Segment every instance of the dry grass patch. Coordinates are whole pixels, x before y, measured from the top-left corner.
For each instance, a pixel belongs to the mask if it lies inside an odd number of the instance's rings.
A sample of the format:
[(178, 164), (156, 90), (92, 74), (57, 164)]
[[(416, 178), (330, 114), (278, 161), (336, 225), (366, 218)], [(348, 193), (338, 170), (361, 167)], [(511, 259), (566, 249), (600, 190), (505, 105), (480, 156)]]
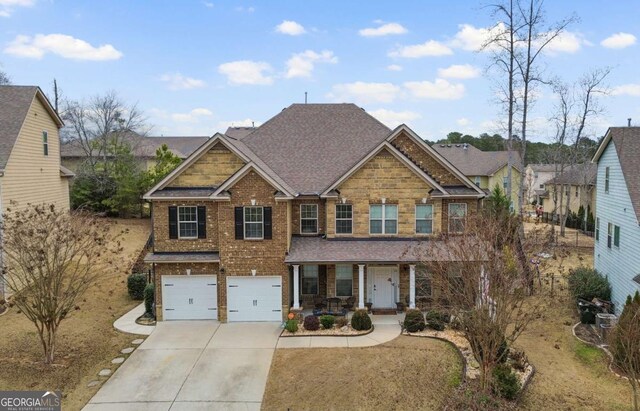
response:
[[(87, 388), (87, 383), (98, 378), (97, 373), (103, 368), (110, 368), (110, 361), (117, 356), (122, 348), (128, 346), (135, 336), (119, 333), (113, 327), (113, 321), (139, 303), (130, 299), (127, 294), (126, 285), (127, 269), (130, 264), (123, 264), (122, 272), (110, 273), (99, 280), (88, 290), (73, 313), (63, 321), (57, 336), (56, 362), (53, 366), (44, 365), (41, 345), (34, 325), (13, 307), (0, 318), (0, 390), (60, 390), (63, 394), (63, 410), (80, 410), (100, 387)], [(128, 227), (130, 232), (121, 239), (124, 249), (121, 257), (123, 262), (135, 259), (147, 240), (150, 232), (150, 220), (104, 220), (104, 224), (111, 224), (114, 233)]]
[(392, 341), (375, 347), (358, 348), (278, 349), (274, 356), (262, 405), (263, 410), (384, 410), (439, 409), (447, 395), (451, 394), (460, 383), (462, 367), (458, 353), (449, 344), (433, 339), (401, 336)]

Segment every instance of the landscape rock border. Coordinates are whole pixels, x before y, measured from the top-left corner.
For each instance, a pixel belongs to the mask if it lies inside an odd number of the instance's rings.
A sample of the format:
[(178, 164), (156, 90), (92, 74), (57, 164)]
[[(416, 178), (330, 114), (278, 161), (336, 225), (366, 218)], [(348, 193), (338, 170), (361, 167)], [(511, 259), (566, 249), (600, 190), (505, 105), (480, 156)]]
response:
[[(334, 334), (328, 333), (322, 333), (322, 331), (326, 331), (328, 330), (321, 329), (314, 331), (308, 331), (306, 330), (293, 333), (288, 332), (286, 329), (283, 329), (280, 335), (281, 338), (311, 337), (358, 337), (368, 335), (374, 331), (375, 325), (374, 327), (373, 323), (370, 329), (362, 332), (348, 333), (339, 333)], [(339, 329), (336, 330), (339, 332)]]
[(614, 370), (613, 365), (613, 356), (611, 352), (605, 347), (609, 346), (605, 344), (595, 344), (591, 342), (585, 340), (577, 336), (575, 329), (583, 323), (579, 322), (572, 327), (572, 333), (575, 338), (579, 341), (583, 343), (600, 349), (606, 353), (609, 358), (609, 362), (607, 367), (609, 371), (617, 377), (623, 379), (628, 380), (628, 377), (620, 374)]

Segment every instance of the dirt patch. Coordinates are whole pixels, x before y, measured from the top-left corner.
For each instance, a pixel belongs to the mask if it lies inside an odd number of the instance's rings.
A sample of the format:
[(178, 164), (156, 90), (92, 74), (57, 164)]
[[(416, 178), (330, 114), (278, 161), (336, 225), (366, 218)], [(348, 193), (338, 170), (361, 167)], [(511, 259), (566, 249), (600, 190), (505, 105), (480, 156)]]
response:
[[(112, 327), (113, 321), (140, 303), (130, 299), (126, 291), (127, 264), (120, 272), (106, 273), (81, 299), (76, 310), (61, 325), (58, 335), (55, 366), (47, 366), (42, 363), (42, 350), (34, 325), (14, 308), (0, 318), (0, 386), (0, 390), (60, 390), (63, 394), (62, 407), (66, 410), (80, 410), (101, 386), (87, 388), (88, 382), (98, 379), (97, 374), (103, 368), (116, 369), (110, 361), (119, 355), (119, 351), (137, 337), (131, 335), (119, 333)], [(104, 220), (105, 224), (109, 224), (115, 233), (127, 227), (129, 231), (121, 241), (124, 250), (121, 255), (123, 261), (134, 261), (150, 234), (150, 220)]]
[(589, 324), (577, 324), (574, 329), (575, 335), (580, 339), (588, 343), (595, 345), (599, 345), (603, 343), (601, 336), (598, 333), (593, 325)]
[(362, 348), (284, 349), (276, 350), (272, 364), (262, 405), (262, 410), (394, 410), (417, 409), (441, 409), (444, 399), (454, 391), (461, 381), (462, 367), (458, 353), (446, 342), (433, 339), (402, 336), (379, 346)]

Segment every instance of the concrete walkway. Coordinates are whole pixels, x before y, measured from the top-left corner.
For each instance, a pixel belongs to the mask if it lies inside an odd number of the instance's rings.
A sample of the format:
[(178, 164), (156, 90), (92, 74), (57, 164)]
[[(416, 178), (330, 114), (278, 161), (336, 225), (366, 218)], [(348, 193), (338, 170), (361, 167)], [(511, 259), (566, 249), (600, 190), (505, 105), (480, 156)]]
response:
[(248, 323), (220, 324), (215, 321), (170, 321), (157, 323), (156, 329), (110, 378), (85, 407), (85, 411), (172, 410), (259, 410), (264, 392), (273, 354), (281, 331), (281, 323)]
[(365, 335), (349, 337), (335, 336), (312, 336), (290, 337), (281, 337), (278, 341), (277, 348), (313, 348), (366, 347), (378, 345), (392, 340), (399, 336), (402, 331), (398, 321), (403, 320), (404, 315), (371, 315), (374, 331)]
[(134, 308), (130, 311), (118, 319), (114, 323), (114, 327), (118, 330), (127, 333), (141, 335), (150, 335), (154, 330), (156, 326), (149, 326), (141, 325), (136, 323), (136, 319), (143, 315), (145, 313), (145, 309), (144, 302)]

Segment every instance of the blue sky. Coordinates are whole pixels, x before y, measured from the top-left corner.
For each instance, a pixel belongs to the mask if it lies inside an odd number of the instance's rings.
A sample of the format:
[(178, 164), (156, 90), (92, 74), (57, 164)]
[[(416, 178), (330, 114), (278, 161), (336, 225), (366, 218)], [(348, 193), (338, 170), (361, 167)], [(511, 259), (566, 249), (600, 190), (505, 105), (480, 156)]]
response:
[[(36, 84), (49, 93), (54, 76), (67, 98), (79, 99), (114, 89), (127, 101), (138, 103), (153, 127), (152, 134), (177, 135), (210, 135), (231, 125), (261, 124), (293, 102), (304, 102), (304, 91), (309, 92), (309, 102), (354, 102), (392, 127), (404, 121), (425, 139), (436, 140), (455, 130), (476, 135), (483, 132), (500, 132), (500, 111), (490, 79), (486, 77), (487, 53), (475, 51), (487, 28), (495, 23), (481, 2), (469, 1), (280, 1), (90, 1), (0, 0), (0, 68), (9, 74), (14, 84)], [(625, 125), (629, 116), (640, 122), (640, 49), (637, 24), (640, 8), (639, 1), (547, 0), (548, 19), (553, 22), (575, 12), (580, 18), (543, 58), (546, 73), (571, 82), (593, 67), (613, 66), (607, 82), (613, 92), (599, 100), (606, 112), (590, 124), (589, 135), (602, 135), (609, 125)], [(549, 140), (549, 121), (554, 105), (553, 92), (541, 88), (532, 116), (532, 139), (542, 141)]]

